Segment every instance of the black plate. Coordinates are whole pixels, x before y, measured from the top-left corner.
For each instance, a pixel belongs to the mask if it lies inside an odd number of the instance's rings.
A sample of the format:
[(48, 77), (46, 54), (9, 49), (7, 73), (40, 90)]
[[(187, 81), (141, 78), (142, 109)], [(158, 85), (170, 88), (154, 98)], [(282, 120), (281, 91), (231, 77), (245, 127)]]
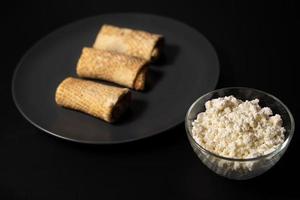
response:
[[(20, 62), (14, 74), (12, 86), (13, 98), (19, 110), (27, 120), (40, 129), (55, 136), (69, 140), (84, 143), (106, 144), (127, 142), (151, 136), (164, 131), (184, 121), (186, 111), (195, 99), (205, 93), (215, 88), (219, 74), (219, 65), (216, 52), (206, 38), (194, 29), (182, 23), (169, 18), (145, 14), (106, 14), (78, 21), (65, 26), (48, 35), (29, 50)], [(75, 67), (83, 47), (92, 45), (100, 27), (104, 23), (143, 30), (164, 35), (166, 39), (164, 54), (158, 62), (150, 66), (148, 89), (144, 92), (133, 92), (133, 99), (132, 106), (119, 122), (115, 124), (109, 124), (85, 114), (59, 107), (55, 103), (54, 97), (56, 88), (63, 79), (69, 76), (76, 76)]]

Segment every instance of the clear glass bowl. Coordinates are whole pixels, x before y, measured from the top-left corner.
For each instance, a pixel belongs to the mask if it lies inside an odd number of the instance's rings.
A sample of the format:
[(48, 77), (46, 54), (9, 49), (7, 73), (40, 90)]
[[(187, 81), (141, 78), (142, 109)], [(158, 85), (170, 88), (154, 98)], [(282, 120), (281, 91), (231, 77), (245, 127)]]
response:
[[(249, 88), (234, 87), (230, 88), (225, 88), (216, 90), (203, 95), (192, 104), (187, 113), (185, 121), (185, 126), (189, 141), (193, 149), (202, 162), (210, 169), (220, 175), (232, 179), (241, 180), (253, 178), (264, 173), (277, 163), (288, 147), (294, 133), (295, 125), (293, 117), (288, 108), (277, 98), (265, 92)], [(196, 142), (192, 136), (192, 122), (196, 119), (198, 112), (205, 112), (205, 102), (212, 99), (220, 97), (232, 95), (241, 100), (252, 100), (256, 98), (260, 99), (259, 105), (262, 107), (270, 107), (274, 114), (278, 114), (282, 116), (283, 124), (286, 130), (284, 143), (275, 150), (269, 154), (249, 159), (239, 159), (224, 157), (216, 154), (207, 150)]]

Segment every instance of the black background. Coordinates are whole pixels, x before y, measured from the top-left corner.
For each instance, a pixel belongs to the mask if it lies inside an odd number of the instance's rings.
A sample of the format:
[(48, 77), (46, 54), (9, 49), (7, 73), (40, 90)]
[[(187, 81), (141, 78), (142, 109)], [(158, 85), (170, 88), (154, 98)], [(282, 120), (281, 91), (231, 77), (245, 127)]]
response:
[(217, 176), (204, 166), (192, 151), (186, 136), (183, 124), (152, 138), (127, 144), (106, 146), (83, 145), (61, 140), (40, 131), (27, 122), (19, 113), (12, 102), (11, 91), (11, 79), (13, 71), (21, 57), (33, 44), (50, 32), (68, 23), (85, 17), (112, 12), (143, 12), (168, 16), (184, 22), (196, 28), (208, 38), (216, 48), (220, 60), (221, 74), (217, 88), (232, 86), (243, 86), (257, 88), (273, 94), (282, 100), (291, 110), (297, 123), (300, 107), (297, 103), (298, 83), (296, 46), (294, 30), (296, 23), (296, 6), (294, 1), (276, 1), (251, 3), (246, 1), (204, 1), (193, 3), (186, 1), (175, 2), (153, 1), (141, 1), (137, 2), (101, 0), (89, 1), (55, 1), (24, 2), (10, 1), (8, 5), (1, 5), (1, 82), (0, 86), (2, 111), (0, 134), (0, 199), (197, 199), (241, 199), (276, 198), (293, 199), (300, 198), (300, 191), (297, 185), (299, 181), (298, 143), (297, 128), (289, 149), (277, 165), (262, 176), (246, 181), (233, 181)]

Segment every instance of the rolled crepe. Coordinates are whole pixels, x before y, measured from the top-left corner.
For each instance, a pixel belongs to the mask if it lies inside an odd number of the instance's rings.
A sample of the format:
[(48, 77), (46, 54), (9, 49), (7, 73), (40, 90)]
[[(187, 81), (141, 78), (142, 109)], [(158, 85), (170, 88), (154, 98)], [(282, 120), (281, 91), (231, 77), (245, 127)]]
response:
[(160, 49), (162, 45), (163, 41), (162, 35), (154, 34), (148, 32), (137, 30), (130, 29), (126, 28), (122, 28), (110, 25), (103, 25), (97, 36), (96, 40), (93, 47), (98, 49), (114, 51), (122, 53), (129, 55), (143, 58), (147, 60), (154, 60), (158, 58), (160, 53)]
[(89, 78), (100, 79), (112, 82), (131, 88), (138, 90), (143, 90), (145, 86), (145, 82), (148, 62), (144, 59), (138, 58), (115, 52), (109, 51), (100, 50), (91, 48), (83, 48), (81, 56), (77, 64), (77, 72), (78, 76), (83, 77)]
[(112, 122), (116, 121), (127, 108), (129, 105), (131, 98), (131, 94), (128, 88), (120, 88), (106, 85), (98, 83), (92, 81), (84, 80), (70, 77), (62, 81), (58, 87), (56, 91), (55, 99), (57, 104), (64, 107), (80, 111), (91, 115), (104, 120), (108, 122)]

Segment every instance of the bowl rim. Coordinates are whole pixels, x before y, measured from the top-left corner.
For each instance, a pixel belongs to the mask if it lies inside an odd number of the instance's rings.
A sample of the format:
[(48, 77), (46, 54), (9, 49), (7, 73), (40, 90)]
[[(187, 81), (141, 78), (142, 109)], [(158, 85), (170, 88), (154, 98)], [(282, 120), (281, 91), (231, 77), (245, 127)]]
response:
[[(290, 142), (294, 134), (295, 128), (295, 123), (294, 118), (288, 107), (278, 98), (273, 95), (258, 89), (246, 87), (225, 87), (208, 92), (196, 99), (189, 108), (186, 114), (185, 119), (185, 126), (186, 132), (188, 136), (195, 144), (195, 145), (208, 154), (218, 158), (230, 161), (238, 161), (240, 162), (255, 161), (272, 156), (272, 157), (276, 155), (282, 151)], [(192, 135), (191, 131), (189, 129), (188, 124), (189, 120), (188, 118), (192, 109), (198, 102), (199, 101), (206, 96), (213, 93), (224, 90), (228, 90), (230, 89), (243, 89), (252, 90), (257, 92), (262, 93), (272, 98), (276, 101), (280, 103), (287, 112), (289, 116), (291, 123), (291, 128), (287, 137), (286, 137), (284, 142), (275, 150), (267, 154), (256, 157), (242, 159), (244, 158), (235, 158), (223, 156), (217, 154), (206, 149), (196, 142)]]

